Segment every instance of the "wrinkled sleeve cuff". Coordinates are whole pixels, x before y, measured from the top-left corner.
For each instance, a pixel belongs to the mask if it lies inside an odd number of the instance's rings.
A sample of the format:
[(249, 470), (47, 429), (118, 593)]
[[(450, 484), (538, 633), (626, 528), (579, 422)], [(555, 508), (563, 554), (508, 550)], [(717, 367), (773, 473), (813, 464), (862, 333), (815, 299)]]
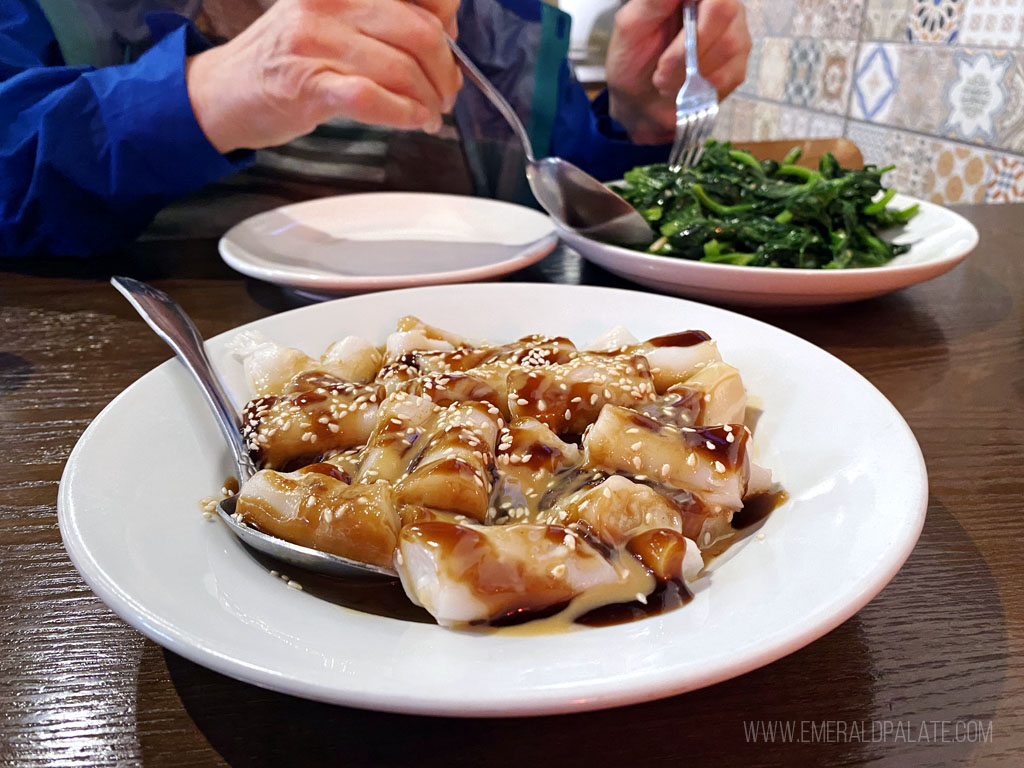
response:
[(139, 179), (143, 188), (135, 190), (144, 194), (148, 192), (174, 197), (190, 193), (209, 183), (250, 165), (255, 154), (248, 150), (222, 155), (208, 140), (197, 122), (190, 103), (185, 80), (185, 58), (211, 46), (186, 18), (172, 13), (162, 12), (149, 14), (147, 21), (157, 42), (135, 62), (126, 66), (100, 68), (86, 75), (101, 98), (111, 152), (123, 153), (125, 164), (144, 166), (150, 177), (149, 183)]
[(636, 166), (666, 162), (671, 148), (671, 144), (642, 145), (631, 142), (626, 129), (609, 115), (609, 98), (607, 90), (600, 93), (593, 101), (591, 107), (596, 127), (595, 152), (606, 159), (609, 174), (606, 178), (620, 178), (624, 172)]

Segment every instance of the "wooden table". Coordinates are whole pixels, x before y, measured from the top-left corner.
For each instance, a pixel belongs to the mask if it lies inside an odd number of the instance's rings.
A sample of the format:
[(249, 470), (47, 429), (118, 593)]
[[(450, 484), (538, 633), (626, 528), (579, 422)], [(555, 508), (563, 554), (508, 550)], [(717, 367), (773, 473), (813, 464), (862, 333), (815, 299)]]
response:
[[(463, 721), (381, 714), (312, 703), (235, 682), (167, 652), (121, 622), (86, 587), (64, 553), (56, 521), (57, 485), (66, 457), (91, 419), (117, 393), (170, 354), (105, 281), (113, 271), (148, 280), (177, 297), (207, 336), (294, 305), (298, 300), (276, 287), (241, 279), (217, 259), (215, 241), (228, 225), (258, 210), (323, 192), (305, 182), (281, 185), (250, 172), (164, 213), (143, 239), (115, 260), (0, 265), (0, 364), (0, 765), (308, 765), (369, 766), (692, 765), (783, 766), (800, 765), (1020, 765), (1024, 759), (1024, 574), (1021, 564), (1024, 529), (1024, 205), (962, 208), (982, 233), (981, 245), (968, 261), (946, 277), (876, 300), (814, 311), (747, 311), (825, 348), (863, 373), (897, 406), (914, 429), (927, 461), (932, 491), (924, 533), (905, 567), (880, 595), (847, 623), (797, 653), (740, 678), (672, 699), (610, 711), (539, 719)], [(624, 283), (563, 249), (510, 279), (615, 285)], [(748, 732), (756, 720), (793, 723), (795, 742), (755, 743)]]

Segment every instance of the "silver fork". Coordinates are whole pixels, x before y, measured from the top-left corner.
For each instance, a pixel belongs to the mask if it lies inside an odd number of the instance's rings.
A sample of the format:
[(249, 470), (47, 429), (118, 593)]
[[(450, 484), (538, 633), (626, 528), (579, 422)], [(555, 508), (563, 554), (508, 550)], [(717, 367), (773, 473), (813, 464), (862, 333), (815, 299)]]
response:
[(683, 23), (685, 33), (686, 79), (676, 97), (676, 122), (675, 137), (669, 160), (669, 166), (673, 171), (693, 166), (699, 159), (706, 141), (710, 136), (719, 110), (717, 90), (699, 73), (697, 57), (697, 40), (696, 29), (697, 23), (696, 0), (684, 0)]

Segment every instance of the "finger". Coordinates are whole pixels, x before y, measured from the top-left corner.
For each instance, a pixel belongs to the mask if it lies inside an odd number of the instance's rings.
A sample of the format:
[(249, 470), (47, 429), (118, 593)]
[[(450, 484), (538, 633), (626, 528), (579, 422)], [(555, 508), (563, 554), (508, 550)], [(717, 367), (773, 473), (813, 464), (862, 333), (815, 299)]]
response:
[(363, 14), (358, 25), (361, 32), (393, 47), (403, 50), (417, 61), (435, 89), (442, 105), (452, 104), (460, 84), (460, 76), (452, 54), (445, 40), (440, 20), (432, 14), (417, 6), (395, 0), (377, 0), (368, 6), (368, 12)]
[(337, 67), (340, 73), (367, 77), (393, 93), (409, 98), (421, 104), (438, 117), (445, 108), (441, 97), (417, 60), (406, 52), (371, 37), (354, 35), (347, 42), (347, 46), (336, 54)]
[(630, 0), (615, 13), (615, 26), (621, 28), (624, 32), (647, 36), (656, 31), (660, 31), (669, 23), (674, 24), (674, 28), (669, 31), (674, 34), (681, 24), (681, 6), (679, 0)]
[[(716, 71), (734, 59), (741, 59), (744, 66), (752, 44), (745, 20), (745, 14), (741, 5), (736, 3), (731, 16), (729, 6), (733, 4), (733, 0), (721, 2), (707, 0), (699, 7), (709, 9), (713, 21), (723, 22), (729, 18), (727, 26), (713, 27), (702, 33), (701, 28), (706, 23), (703, 16), (698, 16), (698, 62), (702, 73)], [(678, 91), (685, 78), (685, 33), (681, 32), (673, 39), (659, 59), (653, 77), (653, 83), (663, 95), (669, 95)]]
[(453, 39), (457, 37), (457, 12), (459, 4), (457, 0), (412, 0), (413, 3), (434, 15), (441, 21), (444, 29)]
[(726, 61), (738, 55), (741, 44), (745, 39), (749, 45), (750, 36), (746, 25), (745, 10), (740, 0), (707, 0), (699, 5), (697, 29), (698, 37), (698, 58), (703, 68), (708, 61), (708, 71), (712, 71)]
[(685, 78), (685, 33), (680, 32), (669, 44), (658, 59), (652, 78), (652, 82), (662, 95), (667, 96), (677, 93)]
[(313, 93), (322, 111), (318, 119), (319, 123), (334, 117), (343, 117), (365, 123), (407, 130), (415, 130), (431, 124), (434, 118), (424, 106), (409, 98), (389, 91), (369, 78), (357, 75), (346, 75), (331, 71), (325, 71), (316, 76), (313, 85)]
[(708, 80), (718, 91), (719, 99), (722, 100), (743, 83), (746, 77), (746, 58), (734, 58), (706, 76)]

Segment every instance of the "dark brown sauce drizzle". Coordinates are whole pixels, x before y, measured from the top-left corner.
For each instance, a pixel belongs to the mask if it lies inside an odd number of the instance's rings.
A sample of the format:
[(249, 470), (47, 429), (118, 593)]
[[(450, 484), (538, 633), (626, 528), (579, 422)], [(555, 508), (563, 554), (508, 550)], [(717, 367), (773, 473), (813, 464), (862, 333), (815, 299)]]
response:
[(567, 607), (571, 601), (563, 601), (540, 609), (532, 608), (520, 608), (514, 609), (500, 616), (487, 621), (471, 622), (472, 626), (506, 627), (520, 625), (535, 620), (548, 618), (559, 613)]
[(646, 604), (638, 600), (601, 606), (586, 613), (575, 619), (575, 623), (593, 627), (608, 626), (630, 622), (668, 612), (681, 607), (691, 601), (693, 596), (681, 581), (672, 580), (659, 583), (656, 587), (646, 598)]
[(654, 347), (681, 347), (694, 346), (707, 341), (711, 340), (710, 335), (701, 330), (688, 330), (682, 332), (665, 335), (649, 339), (646, 343)]
[(731, 522), (732, 527), (737, 530), (744, 530), (764, 521), (773, 511), (789, 499), (788, 495), (784, 490), (778, 489), (747, 498), (741, 510), (735, 513)]

